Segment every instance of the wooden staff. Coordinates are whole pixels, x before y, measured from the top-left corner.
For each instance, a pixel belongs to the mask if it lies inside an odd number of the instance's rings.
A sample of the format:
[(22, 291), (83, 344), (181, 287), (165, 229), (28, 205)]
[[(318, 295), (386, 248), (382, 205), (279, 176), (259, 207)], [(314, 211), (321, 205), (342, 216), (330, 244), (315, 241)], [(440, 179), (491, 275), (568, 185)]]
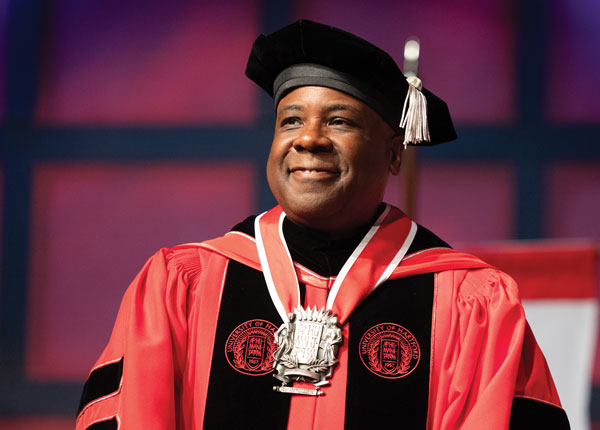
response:
[[(402, 162), (403, 164), (401, 175), (401, 180), (403, 181), (404, 195), (403, 209), (408, 216), (414, 220), (416, 219), (416, 198), (417, 176), (417, 146), (410, 146), (404, 150)], [(406, 77), (417, 76), (419, 55), (420, 53), (420, 44), (417, 37), (410, 37), (405, 44), (404, 55), (403, 72)]]

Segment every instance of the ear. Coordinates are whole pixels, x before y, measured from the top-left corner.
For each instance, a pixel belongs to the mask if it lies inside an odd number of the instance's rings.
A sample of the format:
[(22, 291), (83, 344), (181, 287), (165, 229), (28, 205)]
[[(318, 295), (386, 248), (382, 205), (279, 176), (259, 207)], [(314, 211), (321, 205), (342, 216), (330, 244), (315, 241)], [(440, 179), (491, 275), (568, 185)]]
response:
[(402, 159), (403, 143), (403, 136), (399, 135), (392, 136), (390, 151), (391, 158), (390, 163), (390, 173), (396, 177), (400, 172), (401, 163)]

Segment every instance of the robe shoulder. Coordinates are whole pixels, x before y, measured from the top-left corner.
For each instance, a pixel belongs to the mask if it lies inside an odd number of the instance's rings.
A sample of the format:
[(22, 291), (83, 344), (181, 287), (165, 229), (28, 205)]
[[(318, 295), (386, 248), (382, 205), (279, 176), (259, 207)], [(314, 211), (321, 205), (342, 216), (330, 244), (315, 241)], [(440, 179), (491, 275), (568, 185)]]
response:
[(189, 313), (203, 279), (210, 270), (202, 270), (207, 266), (215, 267), (222, 272), (227, 259), (193, 244), (187, 244), (158, 250), (144, 265), (127, 289), (123, 297), (109, 342), (92, 369), (85, 384), (78, 411), (76, 429), (83, 430), (96, 424), (108, 426), (103, 428), (120, 428), (149, 429), (177, 428), (177, 416), (176, 401), (179, 382), (185, 370), (187, 352)]
[(435, 316), (432, 334), (432, 381), (430, 393), (430, 407), (429, 426), (433, 429), (458, 428), (464, 429), (495, 428), (525, 428), (534, 421), (543, 422), (549, 416), (563, 417), (548, 428), (569, 429), (568, 424), (546, 362), (526, 321), (517, 285), (511, 277), (498, 269), (489, 268), (447, 270), (436, 273)]
[(497, 306), (504, 302), (512, 304), (522, 310), (519, 290), (517, 284), (511, 276), (500, 270), (490, 266), (489, 267), (451, 270), (457, 290), (457, 298), (461, 300), (489, 300), (488, 306), (492, 307)]

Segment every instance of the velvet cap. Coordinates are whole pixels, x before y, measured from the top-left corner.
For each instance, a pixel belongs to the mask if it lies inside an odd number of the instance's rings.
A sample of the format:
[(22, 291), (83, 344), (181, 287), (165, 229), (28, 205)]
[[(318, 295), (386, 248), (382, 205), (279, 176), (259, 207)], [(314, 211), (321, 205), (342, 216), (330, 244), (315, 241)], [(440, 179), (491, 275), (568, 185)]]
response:
[[(398, 133), (402, 133), (402, 129), (399, 125), (403, 116), (403, 109), (410, 85), (395, 62), (389, 54), (367, 41), (341, 29), (307, 20), (299, 20), (269, 35), (261, 34), (254, 42), (246, 68), (246, 75), (274, 98), (275, 108), (284, 96), (295, 88), (306, 86), (323, 86), (344, 92), (367, 104), (376, 112)], [(421, 91), (426, 100), (426, 118), (429, 129), (429, 139), (419, 145), (433, 145), (456, 139), (456, 133), (446, 103), (423, 87)]]

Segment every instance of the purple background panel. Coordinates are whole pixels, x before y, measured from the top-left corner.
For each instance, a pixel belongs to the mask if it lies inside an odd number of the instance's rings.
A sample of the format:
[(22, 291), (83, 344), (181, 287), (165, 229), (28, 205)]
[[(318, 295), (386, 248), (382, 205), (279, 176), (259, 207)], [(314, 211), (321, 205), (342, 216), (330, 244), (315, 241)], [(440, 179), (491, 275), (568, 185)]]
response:
[(74, 428), (75, 424), (75, 418), (67, 416), (33, 416), (29, 417), (12, 417), (0, 418), (0, 430), (38, 430), (42, 429), (47, 430), (65, 430)]
[(186, 124), (249, 124), (255, 119), (257, 89), (244, 75), (249, 49), (258, 31), (258, 7), (256, 1), (235, 0), (224, 2), (187, 0), (176, 2), (165, 0), (143, 2), (59, 0), (52, 3), (42, 61), (36, 117), (38, 122), (45, 124)]
[[(0, 162), (0, 243), (2, 242), (3, 236), (4, 214), (4, 165)], [(3, 267), (2, 262), (2, 250), (0, 247), (0, 279), (2, 279), (2, 273), (1, 268)], [(0, 289), (2, 288), (2, 284), (0, 282)], [(0, 296), (1, 298), (1, 293)]]
[(563, 123), (600, 122), (600, 86), (598, 78), (600, 74), (600, 56), (597, 51), (600, 44), (600, 2), (596, 0), (551, 0), (551, 10), (549, 47), (547, 56), (548, 78), (546, 96), (547, 116), (551, 121)]
[(200, 163), (156, 163), (88, 164), (48, 163), (35, 166), (33, 184), (30, 277), (28, 296), (26, 362), (26, 371), (29, 378), (35, 380), (82, 381), (106, 343), (122, 296), (127, 286), (144, 263), (157, 249), (187, 242), (197, 242), (222, 234), (255, 210), (255, 168), (250, 162), (213, 162)]
[(395, 206), (402, 209), (405, 209), (405, 188), (403, 175), (395, 176), (390, 175), (384, 198), (385, 202)]
[(550, 166), (547, 171), (545, 189), (546, 211), (547, 215), (545, 229), (548, 237), (580, 238), (591, 238), (600, 241), (600, 163), (563, 163)]
[(7, 56), (8, 32), (8, 8), (9, 0), (0, 0), (0, 123), (2, 123), (4, 118), (4, 110), (5, 88)]
[[(466, 162), (429, 162), (419, 164), (417, 179), (416, 221), (434, 232), (453, 246), (462, 242), (472, 242), (510, 239), (514, 237), (514, 212), (515, 202), (514, 183), (515, 179), (513, 169), (505, 164), (493, 162), (482, 163)], [(390, 202), (397, 196), (402, 196), (402, 185), (399, 177), (393, 179), (388, 186), (387, 195)], [(396, 202), (402, 202), (399, 198)]]
[(419, 67), (419, 74), (425, 86), (446, 101), (456, 122), (460, 124), (502, 124), (511, 122), (514, 118), (515, 106), (514, 57), (514, 31), (512, 19), (512, 1), (488, 0), (462, 0), (450, 2), (439, 0), (426, 0), (415, 2), (391, 0), (381, 0), (366, 2), (355, 0), (331, 0), (326, 2), (310, 0), (295, 3), (294, 17), (311, 19), (327, 23), (355, 33), (388, 51), (402, 68), (404, 44), (410, 36), (417, 36), (421, 42), (421, 57)]

